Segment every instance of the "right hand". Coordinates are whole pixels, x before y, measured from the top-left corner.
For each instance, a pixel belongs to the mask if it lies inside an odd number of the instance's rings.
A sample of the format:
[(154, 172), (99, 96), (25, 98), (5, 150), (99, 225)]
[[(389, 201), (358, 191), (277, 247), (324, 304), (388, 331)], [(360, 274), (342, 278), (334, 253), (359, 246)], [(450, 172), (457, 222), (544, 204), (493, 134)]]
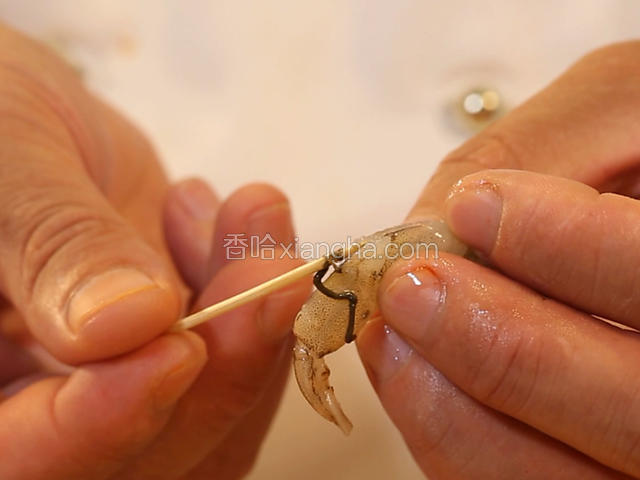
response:
[(404, 437), (418, 463), (430, 479), (599, 479), (640, 478), (640, 417), (638, 410), (640, 379), (636, 373), (640, 350), (638, 335), (594, 319), (592, 314), (637, 329), (640, 300), (637, 290), (640, 202), (610, 192), (638, 198), (640, 191), (640, 42), (630, 42), (603, 48), (586, 56), (547, 88), (453, 152), (442, 162), (409, 216), (411, 221), (435, 214), (446, 218), (455, 235), (479, 252), (494, 270), (452, 255), (396, 263), (384, 276), (378, 295), (383, 318), (368, 323), (357, 343), (381, 402)]

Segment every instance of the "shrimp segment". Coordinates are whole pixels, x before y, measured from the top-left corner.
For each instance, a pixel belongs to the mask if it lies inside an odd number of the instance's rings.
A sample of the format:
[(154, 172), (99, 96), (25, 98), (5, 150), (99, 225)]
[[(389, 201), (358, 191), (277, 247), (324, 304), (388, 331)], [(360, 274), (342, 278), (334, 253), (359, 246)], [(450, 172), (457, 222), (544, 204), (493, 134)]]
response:
[(297, 314), (294, 325), (296, 340), (294, 348), (294, 371), (299, 386), (305, 398), (318, 413), (335, 424), (346, 434), (350, 432), (352, 424), (342, 410), (329, 383), (329, 370), (323, 358), (346, 343), (345, 339), (354, 338), (377, 310), (377, 290), (382, 277), (396, 259), (437, 254), (440, 250), (462, 255), (467, 253), (467, 247), (454, 237), (442, 220), (428, 220), (420, 222), (393, 227), (362, 238), (357, 241), (360, 246), (357, 252), (348, 258), (323, 281), (324, 291), (352, 293), (356, 298), (353, 324), (349, 323), (349, 309), (354, 303), (344, 301), (349, 295), (342, 295), (340, 299), (331, 298), (319, 290), (315, 291)]
[(335, 396), (333, 387), (329, 384), (330, 371), (324, 360), (309, 351), (307, 347), (298, 340), (294, 346), (294, 368), (297, 381), (305, 398), (321, 416), (337, 425), (347, 436), (352, 429), (352, 424), (343, 411)]

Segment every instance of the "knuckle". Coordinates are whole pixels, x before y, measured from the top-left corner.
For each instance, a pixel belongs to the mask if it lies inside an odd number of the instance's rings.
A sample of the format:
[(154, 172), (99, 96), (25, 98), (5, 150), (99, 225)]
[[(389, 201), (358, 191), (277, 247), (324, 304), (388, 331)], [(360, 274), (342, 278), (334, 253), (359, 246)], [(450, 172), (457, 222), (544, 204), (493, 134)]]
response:
[[(640, 476), (640, 433), (636, 431), (628, 433), (625, 437), (625, 445), (620, 448), (620, 452), (613, 456), (621, 457), (621, 461), (619, 463), (621, 466), (621, 470), (637, 477)], [(618, 461), (613, 464), (618, 464)]]
[(258, 379), (235, 379), (231, 378), (227, 386), (227, 390), (223, 401), (218, 402), (214, 407), (216, 414), (212, 416), (212, 423), (218, 425), (221, 423), (230, 423), (250, 410), (254, 407), (258, 400), (262, 391), (263, 382)]
[[(581, 302), (598, 299), (602, 304), (596, 313), (623, 323), (634, 324), (640, 312), (640, 299), (637, 294), (640, 283), (636, 273), (640, 267), (640, 256), (632, 254), (621, 255), (617, 252), (634, 251), (629, 245), (635, 244), (640, 236), (640, 226), (636, 223), (640, 212), (634, 204), (637, 201), (608, 193), (598, 195), (592, 217), (588, 219), (590, 227), (589, 231), (591, 242), (581, 245), (581, 249), (588, 249), (588, 255), (583, 255), (581, 277), (575, 277), (588, 285), (582, 291)], [(624, 235), (612, 235), (611, 231), (617, 231), (622, 225), (624, 229)], [(612, 295), (603, 295), (603, 292), (616, 292)]]
[(143, 420), (136, 418), (126, 425), (128, 427), (115, 430), (107, 430), (78, 439), (78, 444), (69, 454), (76, 465), (81, 467), (79, 471), (93, 471), (98, 463), (103, 470), (114, 470), (127, 461), (135, 457), (149, 443), (151, 434), (155, 433)]
[(620, 465), (621, 470), (630, 474), (637, 478), (640, 474), (640, 434), (636, 431), (632, 432), (628, 432), (624, 437), (624, 444), (613, 448), (614, 450), (611, 455), (612, 458), (611, 465)]
[(640, 61), (639, 57), (640, 51), (640, 40), (632, 40), (630, 41), (618, 42), (606, 45), (593, 50), (582, 57), (579, 62), (591, 63), (598, 65), (609, 65), (612, 63), (619, 63), (623, 62), (626, 66), (626, 69), (630, 67), (640, 69)]
[[(574, 262), (574, 256), (567, 252), (567, 248), (575, 248), (575, 239), (579, 228), (585, 221), (585, 212), (580, 205), (566, 206), (563, 221), (553, 222), (553, 228), (549, 228), (549, 205), (545, 202), (531, 202), (519, 211), (513, 210), (504, 217), (500, 236), (495, 247), (496, 255), (511, 260), (515, 265), (527, 266), (527, 276), (533, 285), (548, 290), (569, 279), (579, 281), (584, 276), (586, 264)], [(560, 252), (560, 250), (569, 254), (548, 255), (548, 252)], [(591, 258), (595, 263), (597, 259), (597, 251)], [(590, 264), (589, 269), (596, 266)]]
[(469, 370), (469, 378), (470, 391), (483, 403), (513, 415), (518, 413), (525, 409), (537, 392), (543, 355), (543, 343), (541, 339), (523, 332), (505, 332), (497, 329), (488, 341), (483, 358), (478, 362), (476, 367)]
[(95, 248), (99, 237), (101, 243), (109, 240), (109, 232), (116, 230), (107, 225), (111, 222), (87, 206), (71, 201), (63, 201), (29, 208), (31, 210), (28, 222), (22, 229), (21, 250), (18, 257), (20, 262), (19, 270), (22, 280), (23, 296), (29, 303), (36, 293), (40, 281), (62, 272), (56, 272), (57, 268), (70, 268), (69, 261), (79, 255), (86, 255)]
[[(451, 406), (458, 400), (455, 387), (437, 369), (415, 357), (403, 370), (386, 385), (381, 393), (381, 398), (391, 417), (402, 433), (416, 458), (437, 457), (454, 448), (459, 444), (460, 427), (459, 416), (455, 414), (456, 408)], [(401, 396), (397, 392), (405, 392)]]
[[(413, 456), (421, 466), (440, 478), (465, 478), (477, 462), (477, 449), (460, 448), (469, 443), (469, 426), (464, 413), (471, 405), (471, 400), (460, 396), (459, 391), (436, 369), (422, 361), (414, 360), (388, 386), (388, 391), (383, 393), (383, 402), (392, 419), (400, 430)], [(398, 395), (398, 391), (406, 393)], [(452, 462), (452, 454), (456, 458)], [(450, 459), (443, 463), (442, 459)]]
[(457, 149), (448, 154), (441, 163), (440, 169), (463, 169), (473, 171), (502, 168), (507, 169), (520, 169), (522, 166), (518, 159), (522, 156), (521, 151), (525, 146), (525, 138), (520, 138), (516, 133), (502, 129), (490, 127), (481, 134), (473, 138)]
[(443, 419), (441, 415), (430, 419), (426, 419), (421, 430), (408, 437), (408, 441), (415, 455), (422, 458), (438, 456), (441, 452), (446, 452), (451, 448), (451, 444), (455, 442), (451, 439), (454, 435), (454, 420), (448, 417)]
[(261, 373), (261, 378), (241, 373), (236, 375), (213, 370), (212, 374), (224, 380), (219, 388), (209, 402), (183, 402), (183, 414), (198, 431), (203, 438), (213, 437), (219, 430), (224, 430), (229, 425), (233, 424), (240, 418), (252, 409), (259, 401), (263, 392), (266, 373)]
[(106, 415), (99, 417), (88, 415), (89, 419), (84, 423), (78, 424), (77, 419), (70, 420), (69, 412), (62, 411), (60, 407), (62, 401), (60, 397), (65, 388), (62, 383), (56, 394), (51, 397), (48, 409), (50, 422), (54, 438), (61, 444), (65, 445), (63, 469), (81, 472), (91, 471), (96, 473), (100, 472), (105, 475), (116, 470), (124, 463), (139, 454), (158, 431), (158, 424), (157, 419), (150, 415), (140, 415), (132, 409), (124, 417), (116, 415)]
[(514, 126), (514, 122), (505, 122), (499, 119), (497, 122), (450, 153), (441, 161), (423, 193), (423, 195), (414, 208), (414, 214), (423, 213), (429, 214), (441, 210), (443, 198), (466, 176), (481, 171), (489, 169), (522, 169), (526, 163), (526, 158), (532, 156), (527, 152), (533, 152), (535, 147), (532, 143), (531, 136), (521, 132)]
[(416, 457), (421, 458), (436, 457), (450, 450), (459, 441), (455, 416), (447, 414), (448, 406), (444, 402), (450, 402), (451, 398), (439, 396), (426, 391), (431, 403), (426, 403), (423, 398), (414, 400), (419, 405), (409, 407), (405, 404), (398, 407), (398, 414), (404, 420), (400, 423), (403, 434)]
[[(593, 98), (606, 98), (610, 110), (614, 108), (623, 109), (635, 105), (640, 97), (640, 90), (636, 79), (640, 73), (640, 41), (631, 41), (611, 44), (592, 51), (583, 57), (565, 74), (577, 82), (585, 83), (585, 79), (591, 79), (589, 86), (589, 91)], [(613, 84), (616, 89), (611, 89)]]
[(49, 154), (53, 152), (71, 157), (67, 161), (77, 164), (82, 152), (91, 144), (88, 137), (88, 131), (80, 126), (80, 115), (77, 104), (79, 100), (72, 100), (67, 91), (72, 90), (82, 97), (83, 88), (77, 79), (68, 78), (58, 72), (45, 78), (41, 75), (42, 69), (28, 66), (18, 67), (10, 62), (4, 62), (0, 58), (0, 110), (4, 119), (0, 128), (0, 136), (8, 140), (5, 148), (15, 149), (17, 145), (26, 144), (46, 149)]
[[(594, 451), (604, 453), (604, 462), (634, 476), (640, 475), (640, 426), (637, 414), (640, 403), (640, 378), (634, 376), (632, 380), (626, 379), (625, 385), (612, 391), (604, 391), (601, 396), (594, 399), (595, 408), (600, 406), (602, 422), (597, 424), (595, 433), (591, 435), (592, 441), (591, 447)], [(602, 404), (607, 407), (602, 409)]]

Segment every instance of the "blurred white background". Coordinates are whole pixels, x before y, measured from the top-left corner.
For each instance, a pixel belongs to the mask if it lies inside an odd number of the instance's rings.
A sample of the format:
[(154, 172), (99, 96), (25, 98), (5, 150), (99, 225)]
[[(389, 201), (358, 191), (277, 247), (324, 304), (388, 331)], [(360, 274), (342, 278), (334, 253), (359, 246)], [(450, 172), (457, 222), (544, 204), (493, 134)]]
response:
[[(466, 122), (451, 113), (464, 94), (478, 86), (497, 90), (506, 106), (514, 106), (535, 92), (590, 49), (616, 41), (640, 37), (640, 2), (625, 0), (555, 0), (525, 1), (327, 0), (320, 2), (274, 0), (269, 2), (148, 0), (133, 2), (62, 0), (0, 0), (0, 19), (53, 45), (82, 70), (90, 87), (126, 113), (146, 131), (155, 144), (173, 178), (198, 175), (210, 181), (222, 196), (245, 183), (257, 180), (275, 183), (291, 197), (301, 241), (334, 241), (400, 223), (440, 159), (473, 132)], [(422, 479), (394, 426), (386, 419), (351, 346), (329, 358), (337, 393), (356, 427), (349, 439), (314, 413), (291, 383), (251, 479)]]

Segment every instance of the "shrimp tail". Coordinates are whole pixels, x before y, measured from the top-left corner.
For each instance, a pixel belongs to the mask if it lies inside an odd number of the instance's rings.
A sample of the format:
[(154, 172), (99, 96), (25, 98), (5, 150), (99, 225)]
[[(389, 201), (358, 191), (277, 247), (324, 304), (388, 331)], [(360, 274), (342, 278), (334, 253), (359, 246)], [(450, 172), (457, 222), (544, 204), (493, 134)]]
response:
[(300, 389), (306, 399), (317, 412), (325, 418), (335, 424), (347, 435), (352, 431), (352, 424), (343, 411), (335, 396), (333, 387), (329, 386), (329, 379), (330, 371), (323, 359), (312, 353), (312, 351), (298, 339), (293, 347), (294, 357), (293, 363), (296, 379)]

